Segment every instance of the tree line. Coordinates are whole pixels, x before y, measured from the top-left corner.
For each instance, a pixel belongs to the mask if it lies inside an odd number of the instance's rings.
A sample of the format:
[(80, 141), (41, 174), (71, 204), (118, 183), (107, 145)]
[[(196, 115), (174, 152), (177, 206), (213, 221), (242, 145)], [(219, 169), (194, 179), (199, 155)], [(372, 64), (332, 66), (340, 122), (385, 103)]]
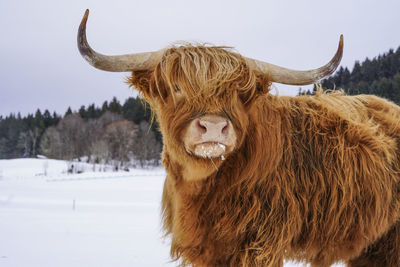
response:
[[(395, 52), (392, 48), (387, 52), (372, 59), (366, 58), (362, 63), (356, 61), (351, 72), (348, 68), (340, 67), (334, 75), (322, 81), (321, 84), (324, 89), (343, 89), (348, 95), (365, 94), (371, 94), (383, 97), (392, 101), (400, 105), (400, 46)], [(307, 92), (305, 93), (312, 94), (311, 92)], [(316, 89), (314, 85), (314, 93)]]
[[(0, 116), (0, 159), (27, 157), (35, 157), (40, 154), (53, 158), (70, 160), (86, 157), (86, 161), (91, 162), (117, 163), (121, 166), (129, 164), (134, 159), (142, 165), (152, 162), (159, 164), (162, 140), (156, 121), (152, 122), (151, 110), (146, 107), (141, 99), (137, 97), (127, 99), (122, 106), (115, 97), (110, 102), (105, 101), (100, 108), (94, 105), (83, 106), (77, 111), (72, 111), (70, 107), (63, 116), (46, 110), (42, 113), (39, 109), (34, 113), (23, 117), (19, 114), (11, 114), (5, 117)], [(348, 95), (363, 94), (373, 94), (387, 98), (400, 105), (400, 46), (396, 51), (392, 49), (387, 52), (372, 59), (367, 58), (361, 63), (357, 60), (352, 70), (342, 67), (331, 77), (321, 82), (322, 87), (328, 89), (343, 89)], [(298, 92), (304, 94), (313, 94), (317, 88), (314, 86), (314, 92)]]
[(0, 159), (27, 157), (35, 157), (40, 154), (50, 158), (67, 160), (80, 159), (87, 162), (111, 164), (116, 168), (123, 168), (133, 164), (139, 164), (143, 166), (148, 164), (159, 165), (162, 144), (161, 135), (157, 129), (157, 123), (152, 121), (151, 113), (142, 102), (140, 98), (128, 98), (122, 106), (115, 97), (110, 102), (105, 101), (100, 108), (92, 104), (86, 107), (82, 105), (79, 110), (74, 112), (69, 108), (63, 116), (45, 110), (43, 113), (38, 109), (35, 114), (29, 114), (23, 118), (20, 114), (11, 114), (4, 118), (0, 116)]

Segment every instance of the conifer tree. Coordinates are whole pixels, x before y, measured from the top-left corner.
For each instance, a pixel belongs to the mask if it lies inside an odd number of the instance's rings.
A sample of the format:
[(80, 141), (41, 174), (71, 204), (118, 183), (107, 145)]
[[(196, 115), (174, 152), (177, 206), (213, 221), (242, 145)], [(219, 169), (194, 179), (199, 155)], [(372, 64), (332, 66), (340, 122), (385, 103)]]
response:
[(72, 114), (72, 111), (70, 107), (69, 106), (64, 116), (65, 117)]
[(119, 102), (116, 97), (113, 97), (113, 98), (109, 105), (109, 111), (113, 112), (114, 113), (121, 114), (122, 112), (122, 107), (120, 103)]
[(378, 56), (372, 59), (367, 58), (361, 63), (357, 60), (351, 72), (346, 68), (345, 69), (341, 68), (331, 77), (322, 81), (322, 87), (326, 89), (342, 89), (347, 93), (351, 95), (358, 94), (374, 94), (391, 100), (400, 105), (400, 100), (398, 86), (396, 80), (397, 75), (400, 74), (400, 46), (395, 53), (393, 49), (391, 49), (387, 53)]
[(107, 111), (109, 110), (108, 105), (108, 101), (106, 101), (102, 104), (101, 113), (102, 114), (103, 114)]
[(88, 119), (87, 112), (84, 105), (82, 105), (79, 110), (78, 112), (80, 116), (82, 119), (86, 120)]

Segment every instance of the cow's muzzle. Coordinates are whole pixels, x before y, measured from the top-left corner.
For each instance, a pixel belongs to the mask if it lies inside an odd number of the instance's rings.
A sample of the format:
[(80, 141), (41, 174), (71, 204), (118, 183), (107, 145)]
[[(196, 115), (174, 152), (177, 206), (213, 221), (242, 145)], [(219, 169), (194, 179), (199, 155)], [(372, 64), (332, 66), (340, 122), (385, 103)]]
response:
[(192, 120), (188, 126), (184, 135), (183, 141), (186, 149), (189, 153), (202, 158), (211, 158), (222, 157), (233, 150), (236, 145), (236, 134), (232, 124), (227, 118), (215, 115), (206, 115)]

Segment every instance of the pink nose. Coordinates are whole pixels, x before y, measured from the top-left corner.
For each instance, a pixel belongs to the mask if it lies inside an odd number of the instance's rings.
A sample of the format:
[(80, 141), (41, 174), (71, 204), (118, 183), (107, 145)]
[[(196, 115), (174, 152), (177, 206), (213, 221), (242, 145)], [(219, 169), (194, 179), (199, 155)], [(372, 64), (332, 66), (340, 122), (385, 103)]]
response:
[(201, 135), (203, 140), (205, 141), (220, 142), (224, 142), (229, 134), (230, 130), (230, 126), (228, 122), (225, 118), (218, 116), (212, 115), (208, 115), (195, 120), (194, 126), (197, 132)]

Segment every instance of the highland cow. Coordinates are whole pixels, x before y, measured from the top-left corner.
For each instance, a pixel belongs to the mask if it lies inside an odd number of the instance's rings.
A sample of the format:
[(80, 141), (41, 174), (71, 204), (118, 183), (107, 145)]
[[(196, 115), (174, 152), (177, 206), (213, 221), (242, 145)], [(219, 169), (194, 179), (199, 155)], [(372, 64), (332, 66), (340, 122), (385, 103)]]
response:
[(307, 262), (314, 266), (328, 266), (340, 260), (350, 266), (400, 266), (400, 107), (384, 99), (369, 95), (348, 96), (341, 92), (328, 93), (318, 92), (315, 96), (281, 97), (269, 93), (272, 82), (300, 85), (315, 83), (334, 72), (342, 58), (343, 42), (342, 37), (337, 52), (328, 64), (316, 70), (302, 71), (291, 70), (239, 55), (229, 48), (194, 45), (175, 46), (155, 52), (117, 56), (101, 55), (90, 48), (86, 40), (87, 11), (79, 29), (78, 46), (83, 57), (96, 68), (109, 71), (132, 72), (129, 83), (138, 90), (149, 104), (159, 123), (163, 138), (163, 163), (167, 172), (162, 201), (163, 222), (167, 234), (171, 235), (171, 256), (183, 266), (207, 267), (216, 266), (282, 266), (285, 259)]

